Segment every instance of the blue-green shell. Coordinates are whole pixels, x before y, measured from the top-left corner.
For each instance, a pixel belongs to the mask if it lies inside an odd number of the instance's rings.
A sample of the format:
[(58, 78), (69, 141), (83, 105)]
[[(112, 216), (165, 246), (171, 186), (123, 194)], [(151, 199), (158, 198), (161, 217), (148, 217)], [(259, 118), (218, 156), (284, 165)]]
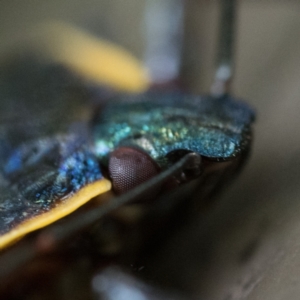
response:
[(210, 96), (195, 96), (179, 94), (161, 94), (149, 93), (141, 95), (120, 97), (111, 101), (99, 114), (93, 132), (96, 154), (102, 161), (106, 161), (109, 152), (121, 145), (129, 145), (142, 148), (162, 166), (168, 165), (168, 158), (173, 152), (192, 151), (211, 159), (219, 161), (232, 159), (250, 148), (251, 136), (251, 124), (254, 119), (254, 111), (245, 103), (226, 96), (219, 98), (214, 98)]

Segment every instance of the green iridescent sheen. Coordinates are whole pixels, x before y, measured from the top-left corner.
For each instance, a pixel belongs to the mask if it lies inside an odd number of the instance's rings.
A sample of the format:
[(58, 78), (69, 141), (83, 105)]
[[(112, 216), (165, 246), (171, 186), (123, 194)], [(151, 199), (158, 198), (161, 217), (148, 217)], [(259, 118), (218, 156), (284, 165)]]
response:
[(105, 162), (110, 151), (121, 145), (141, 147), (163, 167), (167, 164), (172, 153), (180, 153), (179, 150), (196, 152), (206, 157), (216, 160), (226, 160), (231, 159), (247, 149), (249, 145), (251, 134), (250, 126), (254, 118), (254, 112), (249, 106), (242, 102), (234, 100), (230, 97), (216, 98), (209, 97), (187, 96), (179, 94), (168, 94), (164, 95), (152, 94), (146, 94), (135, 96), (124, 96), (111, 102), (99, 115), (94, 130), (94, 139), (96, 155)]

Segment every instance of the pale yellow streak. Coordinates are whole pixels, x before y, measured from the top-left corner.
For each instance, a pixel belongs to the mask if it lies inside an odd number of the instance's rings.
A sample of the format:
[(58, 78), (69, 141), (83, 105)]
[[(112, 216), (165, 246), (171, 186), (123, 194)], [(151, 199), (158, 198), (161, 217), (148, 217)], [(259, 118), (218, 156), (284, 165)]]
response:
[(112, 87), (116, 89), (132, 92), (142, 92), (148, 88), (149, 82), (146, 70), (140, 62), (126, 50), (121, 47), (92, 35), (87, 32), (62, 22), (55, 21), (41, 25), (34, 31), (31, 34), (27, 41), (30, 45), (30, 49), (37, 52), (45, 58), (53, 62), (65, 65), (85, 78), (94, 82)]
[(0, 249), (2, 249), (18, 240), (28, 233), (36, 230), (46, 226), (54, 222), (71, 213), (87, 202), (92, 198), (98, 195), (106, 192), (111, 189), (111, 182), (105, 179), (101, 179), (80, 189), (77, 193), (64, 200), (60, 203), (54, 208), (47, 212), (41, 214), (25, 221), (17, 226), (7, 233), (1, 236), (0, 237)]

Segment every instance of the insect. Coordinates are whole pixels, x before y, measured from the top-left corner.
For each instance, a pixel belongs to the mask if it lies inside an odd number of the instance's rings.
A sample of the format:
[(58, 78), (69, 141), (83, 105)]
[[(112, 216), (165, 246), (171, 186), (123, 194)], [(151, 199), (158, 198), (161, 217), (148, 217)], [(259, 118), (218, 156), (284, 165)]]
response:
[[(177, 94), (159, 94), (150, 92), (145, 94), (116, 96), (98, 110), (92, 121), (78, 119), (74, 108), (75, 122), (68, 120), (69, 126), (65, 124), (65, 117), (60, 122), (56, 110), (59, 104), (54, 105), (55, 114), (48, 109), (45, 116), (45, 124), (38, 123), (37, 128), (30, 122), (32, 129), (20, 138), (26, 121), (16, 125), (12, 132), (4, 130), (8, 127), (3, 124), (3, 138), (1, 155), (2, 169), (0, 222), (1, 226), (0, 244), (3, 249), (29, 232), (45, 226), (65, 216), (94, 197), (109, 190), (112, 186), (116, 193), (126, 195), (133, 200), (132, 188), (141, 185), (151, 178), (154, 180), (190, 154), (196, 155), (192, 163), (179, 174), (172, 174), (161, 184), (148, 188), (146, 196), (138, 197), (137, 202), (153, 202), (162, 191), (174, 190), (184, 182), (201, 177), (210, 172), (213, 176), (229, 164), (241, 166), (250, 149), (251, 143), (251, 127), (254, 117), (253, 110), (245, 103), (235, 100), (228, 96), (217, 98), (209, 96), (205, 97)], [(81, 99), (75, 104), (76, 99), (72, 97), (69, 108), (76, 104), (80, 107)], [(54, 82), (51, 87), (47, 78), (47, 88), (57, 90)], [(59, 70), (50, 68), (49, 74), (55, 71), (58, 79)], [(57, 134), (52, 127), (62, 128)], [(221, 174), (221, 179), (226, 181), (227, 177)], [(67, 109), (71, 119), (72, 109)], [(220, 180), (218, 177), (214, 185)]]
[[(15, 125), (12, 132), (3, 124), (2, 165), (1, 234), (0, 243), (3, 247), (8, 243), (30, 231), (42, 227), (67, 214), (93, 197), (110, 189), (110, 178), (115, 191), (124, 192), (154, 176), (177, 161), (189, 152), (194, 152), (210, 161), (225, 161), (235, 159), (248, 151), (251, 137), (251, 123), (253, 119), (253, 112), (246, 104), (238, 102), (226, 96), (222, 99), (171, 94), (155, 94), (148, 93), (135, 96), (120, 96), (110, 102), (96, 117), (90, 133), (83, 129), (88, 125), (83, 121), (75, 126), (72, 121), (60, 116), (56, 111), (60, 104), (48, 102), (53, 108), (54, 112), (47, 109), (42, 121), (25, 122), (25, 126), (32, 126), (32, 130), (23, 134), (24, 122)], [(76, 105), (80, 108), (81, 99), (75, 104), (76, 99), (72, 99), (73, 103), (63, 102), (69, 109), (60, 113), (76, 114)], [(109, 166), (110, 174), (105, 180), (102, 169)], [(47, 71), (51, 77), (54, 71), (60, 82), (59, 70), (51, 69)], [(108, 157), (118, 147), (125, 150), (114, 156)], [(58, 90), (58, 86), (51, 86), (46, 75), (48, 89)], [(31, 110), (30, 103), (26, 103), (26, 109)], [(69, 121), (73, 128), (66, 129)], [(55, 98), (50, 93), (48, 98)]]
[[(5, 110), (1, 113), (1, 149), (0, 154), (1, 170), (0, 223), (0, 248), (5, 248), (30, 232), (43, 227), (69, 214), (92, 198), (108, 191), (112, 188), (115, 194), (123, 194), (127, 201), (141, 201), (135, 188), (145, 187), (144, 191), (148, 192), (146, 197), (142, 197), (142, 202), (153, 202), (160, 193), (173, 191), (184, 183), (209, 173), (215, 174), (217, 170), (226, 169), (228, 165), (238, 169), (243, 163), (251, 147), (252, 124), (254, 120), (254, 112), (250, 106), (227, 95), (197, 96), (174, 93), (159, 93), (151, 92), (132, 95), (124, 94), (116, 94), (108, 99), (96, 87), (96, 95), (87, 84), (56, 62), (41, 68), (34, 60), (27, 59), (15, 68), (4, 69), (1, 79), (1, 86)], [(97, 99), (96, 108), (91, 98)]]

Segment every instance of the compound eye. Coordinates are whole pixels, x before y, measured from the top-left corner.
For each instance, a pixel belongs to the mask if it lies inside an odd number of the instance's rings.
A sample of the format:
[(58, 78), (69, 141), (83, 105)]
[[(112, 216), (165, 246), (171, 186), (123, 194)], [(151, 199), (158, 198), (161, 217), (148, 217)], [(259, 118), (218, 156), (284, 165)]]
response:
[(135, 148), (127, 147), (120, 147), (113, 151), (110, 155), (108, 168), (114, 191), (118, 194), (120, 194), (128, 191), (157, 175), (160, 171), (160, 169), (156, 162), (146, 153), (143, 151)]

